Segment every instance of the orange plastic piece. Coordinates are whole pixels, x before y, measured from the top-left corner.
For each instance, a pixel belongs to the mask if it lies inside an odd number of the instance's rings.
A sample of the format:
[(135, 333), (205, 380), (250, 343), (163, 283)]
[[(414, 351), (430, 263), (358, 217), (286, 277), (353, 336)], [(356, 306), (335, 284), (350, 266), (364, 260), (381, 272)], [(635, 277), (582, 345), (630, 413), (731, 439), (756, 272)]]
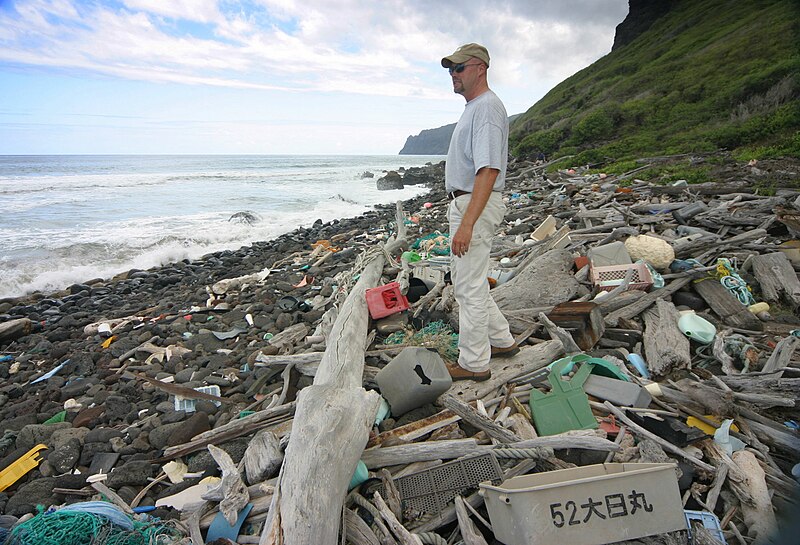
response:
[(12, 485), (40, 463), (42, 461), (38, 452), (48, 447), (43, 444), (38, 444), (7, 467), (0, 472), (0, 491), (4, 490)]

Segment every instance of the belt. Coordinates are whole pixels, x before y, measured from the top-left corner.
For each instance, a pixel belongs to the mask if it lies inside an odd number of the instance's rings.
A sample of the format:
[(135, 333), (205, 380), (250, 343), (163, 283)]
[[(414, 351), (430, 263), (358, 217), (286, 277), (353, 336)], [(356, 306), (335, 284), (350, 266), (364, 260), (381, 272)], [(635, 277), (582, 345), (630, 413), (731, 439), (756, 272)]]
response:
[(466, 195), (470, 194), (470, 192), (461, 190), (456, 190), (451, 192), (447, 193), (448, 199), (452, 200), (460, 196)]

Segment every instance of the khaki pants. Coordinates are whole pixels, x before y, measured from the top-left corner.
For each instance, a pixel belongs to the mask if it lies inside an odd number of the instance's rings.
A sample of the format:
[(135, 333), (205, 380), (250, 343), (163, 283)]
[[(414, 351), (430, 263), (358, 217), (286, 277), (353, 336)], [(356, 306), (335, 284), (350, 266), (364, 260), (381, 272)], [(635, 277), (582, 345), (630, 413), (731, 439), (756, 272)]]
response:
[[(506, 347), (513, 345), (514, 339), (510, 332), (508, 323), (491, 296), (487, 279), (492, 239), (505, 214), (505, 209), (500, 192), (493, 192), (473, 229), (473, 233), (468, 252), (461, 257), (451, 256), (451, 276), (456, 300), (459, 305), (459, 364), (462, 368), (475, 372), (481, 372), (488, 369), (491, 356), (491, 346)], [(447, 212), (451, 240), (457, 230), (470, 200), (470, 195), (463, 195), (451, 201)]]

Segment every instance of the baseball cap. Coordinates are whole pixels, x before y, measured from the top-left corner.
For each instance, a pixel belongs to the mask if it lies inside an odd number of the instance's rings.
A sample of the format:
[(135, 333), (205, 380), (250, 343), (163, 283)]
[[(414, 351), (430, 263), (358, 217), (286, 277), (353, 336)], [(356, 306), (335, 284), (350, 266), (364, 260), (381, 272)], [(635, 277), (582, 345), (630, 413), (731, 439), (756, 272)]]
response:
[(471, 58), (477, 58), (484, 62), (488, 68), (490, 58), (487, 49), (482, 45), (475, 43), (469, 43), (461, 46), (452, 54), (446, 57), (442, 58), (441, 63), (443, 67), (448, 68), (454, 65), (464, 63)]

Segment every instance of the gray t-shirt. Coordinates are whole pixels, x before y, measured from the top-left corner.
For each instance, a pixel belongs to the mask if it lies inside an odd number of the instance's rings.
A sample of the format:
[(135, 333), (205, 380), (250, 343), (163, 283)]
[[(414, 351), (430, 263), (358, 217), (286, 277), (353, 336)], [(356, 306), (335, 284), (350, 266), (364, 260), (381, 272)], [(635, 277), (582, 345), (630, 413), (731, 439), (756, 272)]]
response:
[(507, 113), (502, 102), (493, 91), (489, 90), (468, 102), (463, 113), (456, 126), (450, 142), (445, 169), (445, 184), (447, 193), (457, 190), (472, 191), (476, 173), (480, 168), (488, 167), (500, 170), (492, 190), (497, 191), (504, 189), (508, 154), (508, 138), (509, 126)]

